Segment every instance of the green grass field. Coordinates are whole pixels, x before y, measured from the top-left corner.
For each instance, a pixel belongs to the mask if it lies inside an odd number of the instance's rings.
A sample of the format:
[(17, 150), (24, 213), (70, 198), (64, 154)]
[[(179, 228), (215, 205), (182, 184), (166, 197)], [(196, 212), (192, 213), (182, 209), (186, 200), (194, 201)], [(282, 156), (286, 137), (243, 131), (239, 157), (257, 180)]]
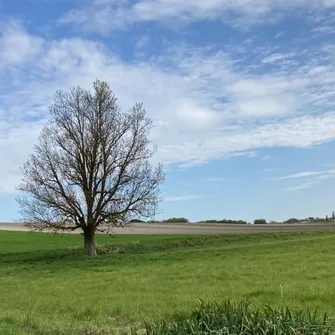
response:
[(99, 251), (103, 254), (95, 258), (88, 258), (82, 255), (82, 237), (78, 235), (58, 235), (39, 233), (9, 232), (0, 231), (0, 334), (96, 334), (115, 333), (117, 329), (126, 329), (130, 326), (169, 317), (178, 312), (186, 312), (199, 306), (198, 298), (207, 301), (242, 301), (247, 300), (257, 307), (266, 304), (276, 307), (283, 305), (298, 309), (310, 307), (335, 316), (335, 232), (252, 234), (246, 235), (196, 236), (155, 235), (147, 236), (98, 236)]

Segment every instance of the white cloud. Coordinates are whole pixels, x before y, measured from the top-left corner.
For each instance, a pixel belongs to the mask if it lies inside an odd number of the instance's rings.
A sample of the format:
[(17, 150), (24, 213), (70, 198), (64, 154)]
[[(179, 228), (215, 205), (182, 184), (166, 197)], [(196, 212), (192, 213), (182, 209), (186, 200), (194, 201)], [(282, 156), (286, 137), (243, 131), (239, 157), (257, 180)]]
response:
[(200, 195), (187, 195), (185, 196), (173, 196), (165, 197), (164, 200), (166, 202), (174, 202), (185, 201), (198, 200), (204, 198), (204, 196)]
[(312, 171), (300, 172), (293, 174), (276, 178), (272, 178), (277, 180), (294, 179), (307, 178), (307, 179), (304, 183), (290, 187), (285, 188), (285, 190), (290, 191), (294, 191), (309, 188), (319, 183), (323, 180), (335, 177), (335, 169), (327, 169), (329, 170), (321, 171)]
[(272, 179), (279, 180), (292, 179), (310, 177), (316, 177), (313, 179), (325, 179), (330, 177), (335, 176), (335, 169), (327, 169), (329, 170), (319, 171), (308, 171), (300, 172), (279, 177)]
[(118, 29), (122, 29), (125, 25), (130, 19), (128, 11), (118, 5), (112, 7), (108, 6), (99, 6), (105, 3), (98, 3), (98, 7), (89, 8), (85, 9), (72, 9), (67, 13), (60, 19), (60, 23), (65, 24), (70, 24), (74, 23), (84, 30), (84, 31), (93, 32), (97, 31), (103, 35), (107, 35), (110, 31)]
[(20, 167), (27, 157), (28, 153), (32, 152), (34, 144), (38, 135), (42, 128), (44, 120), (32, 123), (27, 123), (12, 127), (4, 122), (0, 123), (0, 173), (1, 177), (0, 190), (0, 195), (11, 193), (15, 192), (15, 186), (19, 183), (21, 178)]
[[(176, 108), (175, 106), (177, 122), (181, 122), (186, 123), (195, 127), (196, 128), (200, 128), (202, 129), (207, 126), (213, 126), (214, 122), (220, 121), (219, 115), (214, 111), (210, 109), (200, 106), (190, 100), (181, 100), (176, 102)], [(172, 105), (170, 109), (173, 109)]]
[(290, 179), (301, 178), (305, 177), (318, 176), (323, 174), (323, 172), (319, 171), (308, 171), (304, 172), (300, 172), (293, 174), (288, 175), (276, 178), (275, 179), (279, 180)]
[(334, 139), (335, 135), (335, 113), (319, 116), (308, 116), (292, 118), (284, 122), (270, 122), (266, 124), (258, 126), (241, 126), (233, 131), (225, 131), (224, 128), (219, 131), (209, 131), (204, 135), (200, 135), (199, 139), (186, 140), (185, 134), (179, 134), (179, 141), (172, 142), (167, 129), (164, 133), (168, 134), (163, 138), (159, 140), (164, 143), (160, 148), (158, 156), (168, 162), (181, 163), (185, 162), (185, 156), (187, 152), (188, 161), (194, 164), (200, 164), (210, 160), (230, 156), (236, 152), (240, 153), (260, 148), (279, 147), (308, 147), (317, 144), (326, 142)]
[(150, 21), (169, 22), (169, 24), (185, 23), (209, 19), (222, 19), (225, 23), (229, 23), (235, 26), (243, 27), (262, 22), (272, 22), (277, 20), (282, 16), (299, 9), (307, 9), (305, 10), (317, 9), (318, 11), (327, 10), (335, 6), (335, 2), (332, 0), (260, 0), (196, 0), (186, 0), (182, 1), (176, 0), (144, 0), (131, 2), (121, 1), (95, 0), (92, 5), (87, 8), (77, 9), (73, 9), (61, 18), (61, 23), (72, 23), (77, 25), (87, 31), (98, 31), (105, 34), (113, 30), (122, 28), (130, 24), (138, 22), (146, 22)]
[[(9, 24), (8, 28), (2, 28), (8, 41), (15, 40), (16, 36), (25, 36), (21, 53), (27, 56), (11, 59), (12, 44), (4, 42), (1, 57), (3, 64), (11, 62), (11, 72), (0, 68), (0, 75), (6, 75), (6, 85), (0, 82), (0, 120), (2, 135), (2, 146), (0, 161), (0, 171), (7, 184), (2, 192), (12, 192), (19, 176), (17, 167), (22, 164), (32, 147), (45, 116), (45, 110), (57, 89), (67, 89), (78, 84), (89, 89), (95, 79), (107, 80), (118, 97), (122, 108), (127, 109), (137, 101), (143, 102), (149, 114), (154, 120), (156, 126), (151, 137), (158, 145), (157, 159), (166, 164), (176, 164), (186, 166), (205, 163), (211, 160), (238, 155), (254, 155), (259, 148), (282, 147), (308, 147), (335, 139), (335, 111), (334, 102), (335, 66), (332, 62), (320, 64), (314, 56), (301, 67), (275, 70), (266, 74), (240, 64), (239, 60), (226, 53), (180, 46), (162, 51), (161, 56), (146, 61), (125, 63), (102, 44), (79, 38), (66, 38), (55, 40), (47, 40), (28, 33), (22, 26)], [(329, 47), (321, 52), (331, 55), (333, 51)], [(33, 46), (34, 51), (25, 45)]]
[(285, 31), (280, 31), (282, 32), (277, 33), (275, 36), (276, 39), (282, 37), (285, 33)]
[(22, 27), (19, 22), (13, 21), (9, 21), (7, 22), (0, 22), (0, 69), (8, 66), (21, 64), (23, 63), (27, 63), (35, 57), (41, 51), (43, 44), (42, 38), (36, 36), (32, 36), (27, 33)]
[(311, 182), (305, 182), (305, 183), (298, 185), (286, 188), (285, 190), (288, 191), (295, 191), (307, 189), (311, 187), (315, 183)]
[(264, 58), (263, 57), (262, 63), (267, 64), (275, 63), (286, 59), (290, 58), (291, 55), (289, 54), (275, 53), (271, 55)]

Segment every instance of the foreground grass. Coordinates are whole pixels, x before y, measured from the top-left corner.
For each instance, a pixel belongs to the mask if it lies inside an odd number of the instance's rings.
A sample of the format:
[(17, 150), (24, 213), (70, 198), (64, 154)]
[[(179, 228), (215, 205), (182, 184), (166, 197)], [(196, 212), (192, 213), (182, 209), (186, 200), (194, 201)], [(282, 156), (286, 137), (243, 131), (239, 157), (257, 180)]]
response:
[(255, 307), (266, 305), (277, 306), (288, 305), (294, 310), (303, 309), (309, 306), (335, 316), (335, 280), (335, 234), (331, 232), (258, 234), (253, 235), (189, 236), (131, 236), (127, 235), (115, 237), (99, 236), (98, 242), (101, 255), (93, 260), (82, 255), (82, 237), (77, 235), (57, 235), (38, 233), (8, 232), (0, 231), (0, 334), (92, 334), (115, 333), (117, 327), (121, 329), (146, 321), (150, 322), (175, 315), (198, 307), (198, 299), (209, 301), (233, 300), (238, 301), (249, 300)]
[(146, 323), (144, 328), (140, 329), (132, 328), (132, 335), (187, 335), (191, 334), (202, 335), (206, 334), (219, 335), (262, 335), (266, 334), (271, 335), (294, 335), (298, 334), (311, 335), (332, 334), (332, 322), (327, 315), (319, 316), (316, 311), (312, 312), (308, 309), (297, 313), (293, 313), (287, 308), (273, 309), (269, 307), (254, 309), (247, 303), (232, 303), (228, 301), (221, 304), (215, 303), (201, 303), (200, 307), (188, 315), (178, 315), (172, 320), (168, 321), (164, 320), (157, 323)]

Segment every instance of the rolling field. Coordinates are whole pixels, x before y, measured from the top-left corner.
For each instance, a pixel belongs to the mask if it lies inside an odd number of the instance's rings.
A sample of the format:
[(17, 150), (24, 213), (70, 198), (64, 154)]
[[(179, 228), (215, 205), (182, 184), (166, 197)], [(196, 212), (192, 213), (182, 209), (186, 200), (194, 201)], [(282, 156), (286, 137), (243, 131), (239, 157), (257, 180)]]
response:
[(199, 306), (199, 299), (219, 302), (224, 300), (241, 301), (248, 300), (255, 306), (267, 305), (276, 306), (286, 305), (298, 309), (312, 307), (335, 316), (335, 231), (225, 235), (125, 235), (113, 237), (98, 236), (100, 256), (96, 258), (88, 258), (82, 255), (82, 237), (78, 235), (59, 235), (36, 233), (0, 231), (0, 334), (100, 334), (115, 333), (117, 329), (124, 330), (133, 325), (140, 325), (143, 320), (154, 321), (169, 317), (178, 312), (186, 312)]

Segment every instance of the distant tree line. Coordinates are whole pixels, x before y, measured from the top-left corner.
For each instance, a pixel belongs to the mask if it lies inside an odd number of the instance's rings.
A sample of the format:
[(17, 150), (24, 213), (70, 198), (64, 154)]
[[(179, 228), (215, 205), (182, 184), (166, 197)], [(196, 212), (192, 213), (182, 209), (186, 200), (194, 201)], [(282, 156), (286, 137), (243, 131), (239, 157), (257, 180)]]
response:
[(170, 218), (162, 220), (150, 220), (146, 221), (138, 219), (134, 219), (129, 222), (134, 223), (170, 223), (189, 223), (189, 221), (187, 218), (183, 217), (174, 217)]
[(229, 224), (247, 224), (247, 222), (243, 220), (239, 220), (225, 219), (219, 220), (213, 219), (209, 219), (211, 220), (206, 220), (198, 221), (198, 223), (212, 223)]
[[(183, 217), (171, 217), (171, 218), (160, 220), (150, 220), (146, 221), (138, 219), (134, 219), (129, 222), (133, 223), (182, 223), (187, 223), (191, 222), (187, 218)], [(208, 219), (210, 220), (205, 220), (197, 221), (197, 223), (211, 223), (230, 224), (247, 224), (247, 222), (243, 220), (224, 219), (220, 220), (214, 219)]]
[(301, 223), (318, 223), (323, 222), (334, 221), (335, 219), (333, 216), (329, 217), (327, 215), (323, 218), (317, 217), (311, 217), (299, 219), (297, 218), (291, 218), (285, 221), (282, 222), (286, 224)]
[(189, 220), (187, 218), (181, 217), (171, 217), (173, 218), (166, 219), (161, 221), (161, 222), (166, 223), (189, 223)]
[[(315, 223), (330, 222), (335, 221), (335, 212), (333, 212), (331, 216), (328, 217), (327, 214), (324, 218), (316, 217), (311, 217), (299, 219), (297, 218), (290, 218), (284, 221), (268, 221), (263, 218), (254, 219), (253, 224), (286, 224), (309, 223)], [(184, 217), (171, 217), (171, 218), (160, 220), (150, 220), (146, 221), (138, 219), (131, 220), (130, 222), (135, 223), (190, 223), (190, 220)], [(195, 223), (212, 224), (210, 223), (219, 224), (248, 224), (248, 222), (244, 220), (222, 219), (209, 219), (205, 220), (200, 220)]]
[(256, 219), (254, 220), (254, 224), (267, 224), (267, 221), (266, 220), (261, 218), (262, 219)]

